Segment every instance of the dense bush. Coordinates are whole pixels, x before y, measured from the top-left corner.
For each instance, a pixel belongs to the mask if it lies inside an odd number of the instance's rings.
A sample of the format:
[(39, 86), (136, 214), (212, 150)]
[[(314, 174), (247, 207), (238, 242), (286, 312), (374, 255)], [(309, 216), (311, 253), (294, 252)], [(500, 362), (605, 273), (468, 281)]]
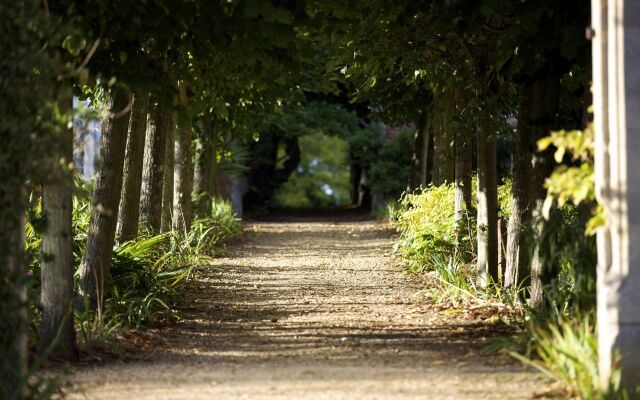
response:
[(415, 194), (405, 194), (400, 201), (400, 211), (395, 222), (395, 226), (401, 234), (401, 239), (398, 245), (398, 250), (403, 257), (408, 260), (413, 270), (421, 271), (432, 266), (434, 257), (447, 258), (454, 253), (456, 239), (454, 201), (454, 187), (451, 183), (439, 186), (430, 185)]

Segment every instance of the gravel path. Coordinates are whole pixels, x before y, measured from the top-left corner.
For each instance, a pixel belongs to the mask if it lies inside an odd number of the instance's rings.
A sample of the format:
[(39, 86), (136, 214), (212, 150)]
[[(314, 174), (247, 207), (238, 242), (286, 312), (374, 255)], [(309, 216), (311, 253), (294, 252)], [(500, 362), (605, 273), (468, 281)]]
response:
[(279, 222), (248, 224), (242, 244), (229, 248), (229, 257), (217, 260), (218, 269), (210, 271), (189, 295), (183, 321), (161, 330), (166, 342), (153, 350), (122, 361), (74, 367), (72, 399), (382, 399), (526, 399), (543, 384), (540, 377), (504, 357), (479, 355), (478, 351), (493, 334), (491, 324), (442, 314), (418, 298), (419, 283), (400, 271), (396, 260), (390, 256), (394, 236), (388, 225), (363, 221), (340, 223)]

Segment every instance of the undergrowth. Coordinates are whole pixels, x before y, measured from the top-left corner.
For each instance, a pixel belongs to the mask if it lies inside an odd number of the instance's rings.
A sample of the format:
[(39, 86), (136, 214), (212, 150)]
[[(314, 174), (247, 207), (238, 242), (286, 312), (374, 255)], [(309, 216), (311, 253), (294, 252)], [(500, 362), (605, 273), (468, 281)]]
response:
[[(84, 347), (107, 343), (124, 330), (152, 325), (160, 321), (175, 320), (181, 318), (177, 308), (189, 283), (198, 271), (213, 264), (215, 256), (222, 251), (221, 243), (239, 233), (242, 228), (241, 222), (234, 214), (229, 203), (214, 198), (210, 216), (192, 221), (191, 230), (182, 232), (172, 231), (155, 235), (141, 233), (136, 239), (115, 244), (111, 260), (109, 285), (106, 298), (102, 308), (99, 312), (92, 311), (87, 307), (77, 307), (74, 317), (79, 342)], [(31, 343), (37, 343), (39, 316), (37, 293), (39, 293), (40, 277), (40, 204), (34, 199), (26, 228), (26, 250), (31, 280), (32, 306)], [(84, 252), (91, 210), (89, 199), (90, 187), (81, 185), (73, 202), (73, 253), (76, 267), (80, 265)]]
[[(459, 311), (460, 307), (474, 308), (487, 306), (496, 310), (506, 308), (510, 310), (506, 315), (494, 315), (514, 329), (513, 336), (499, 338), (485, 349), (485, 353), (499, 350), (507, 353), (559, 383), (565, 396), (583, 399), (626, 399), (629, 395), (620, 388), (620, 370), (615, 371), (609, 384), (603, 388), (599, 379), (597, 345), (593, 312), (595, 274), (595, 246), (592, 239), (584, 237), (585, 211), (568, 203), (551, 213), (549, 227), (542, 236), (534, 239), (541, 241), (543, 249), (542, 258), (549, 271), (556, 271), (555, 277), (545, 291), (547, 308), (541, 313), (534, 313), (522, 300), (525, 294), (524, 288), (516, 290), (503, 290), (499, 282), (491, 283), (488, 288), (477, 288), (475, 258), (476, 226), (472, 209), (462, 221), (466, 225), (458, 226), (454, 208), (455, 189), (453, 183), (439, 186), (430, 185), (416, 193), (403, 195), (396, 207), (388, 206), (393, 212), (392, 222), (401, 235), (396, 247), (397, 252), (407, 263), (407, 270), (412, 273), (421, 274), (428, 279), (428, 287), (423, 293), (434, 303), (452, 307), (452, 312)], [(498, 190), (499, 216), (505, 220), (510, 216), (511, 181), (505, 180)]]

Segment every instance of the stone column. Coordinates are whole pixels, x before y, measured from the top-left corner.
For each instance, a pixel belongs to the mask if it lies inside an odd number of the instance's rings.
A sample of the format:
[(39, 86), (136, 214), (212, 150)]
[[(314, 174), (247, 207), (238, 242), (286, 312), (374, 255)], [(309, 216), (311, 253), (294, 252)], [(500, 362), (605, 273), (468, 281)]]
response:
[(607, 224), (598, 234), (598, 323), (601, 379), (603, 383), (608, 382), (615, 353), (620, 355), (625, 385), (630, 388), (640, 385), (640, 0), (592, 0), (594, 108), (596, 189), (598, 199), (605, 209)]

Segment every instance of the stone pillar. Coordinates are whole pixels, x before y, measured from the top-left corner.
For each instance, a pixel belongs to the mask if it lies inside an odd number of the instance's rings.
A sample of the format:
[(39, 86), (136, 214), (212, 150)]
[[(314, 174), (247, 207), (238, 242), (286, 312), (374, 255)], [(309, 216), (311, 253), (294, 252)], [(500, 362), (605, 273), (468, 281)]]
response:
[(607, 224), (598, 234), (598, 336), (600, 356), (600, 370), (602, 383), (608, 382), (615, 353), (620, 355), (625, 385), (630, 388), (640, 385), (640, 0), (592, 0), (593, 56), (593, 83), (595, 143), (596, 191), (598, 199), (605, 209)]

